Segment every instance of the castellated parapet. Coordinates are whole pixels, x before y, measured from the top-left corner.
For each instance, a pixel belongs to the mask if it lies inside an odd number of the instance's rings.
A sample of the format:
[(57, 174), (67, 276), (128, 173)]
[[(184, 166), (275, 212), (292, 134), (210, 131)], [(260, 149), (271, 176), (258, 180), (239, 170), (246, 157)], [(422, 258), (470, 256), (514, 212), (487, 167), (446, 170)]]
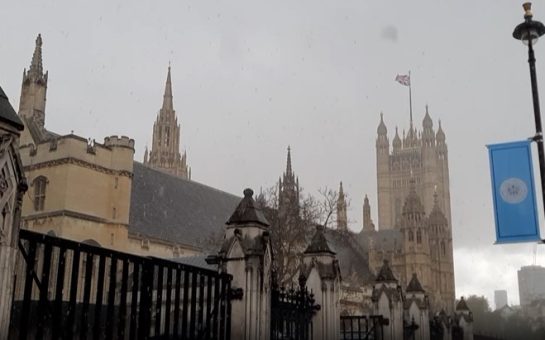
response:
[(134, 150), (134, 139), (132, 139), (126, 136), (122, 136), (112, 135), (113, 136), (105, 137), (104, 140), (104, 145), (108, 147), (123, 147), (128, 148)]
[(29, 144), (21, 147), (21, 156), (25, 165), (34, 167), (60, 161), (69, 159), (82, 164), (102, 169), (107, 172), (114, 172), (131, 176), (133, 169), (134, 140), (124, 136), (112, 136), (104, 138), (104, 144), (72, 134), (59, 136), (38, 144)]

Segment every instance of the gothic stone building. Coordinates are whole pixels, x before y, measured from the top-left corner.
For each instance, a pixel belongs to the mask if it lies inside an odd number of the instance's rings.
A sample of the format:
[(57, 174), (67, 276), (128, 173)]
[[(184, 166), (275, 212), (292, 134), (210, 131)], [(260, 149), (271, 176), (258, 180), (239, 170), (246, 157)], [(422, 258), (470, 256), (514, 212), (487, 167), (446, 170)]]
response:
[(173, 106), (173, 100), (171, 78), (171, 69), (169, 65), (162, 107), (159, 112), (153, 127), (153, 137), (152, 148), (148, 156), (148, 151), (146, 147), (144, 158), (144, 164), (182, 178), (187, 179), (191, 179), (191, 173), (186, 158), (186, 153), (180, 155), (180, 125), (177, 120), (176, 113)]
[(386, 126), (382, 115), (377, 131), (376, 149), (377, 153), (378, 215), (378, 230), (375, 230), (370, 214), (369, 200), (365, 200), (363, 210), (363, 229), (359, 237), (361, 242), (368, 251), (369, 265), (372, 269), (380, 267), (384, 260), (388, 260), (394, 273), (405, 286), (409, 283), (414, 273), (416, 273), (424, 289), (429, 294), (431, 310), (437, 312), (443, 309), (448, 313), (453, 313), (455, 299), (451, 216), (449, 182), (448, 155), (445, 137), (440, 121), (436, 133), (433, 128), (433, 123), (426, 106), (422, 132), (417, 131), (411, 120), (408, 132), (401, 139), (397, 129), (390, 149)]
[(128, 137), (109, 136), (101, 143), (72, 134), (62, 135), (46, 129), (46, 97), (48, 82), (48, 72), (44, 72), (42, 61), (42, 39), (40, 35), (36, 38), (36, 44), (30, 68), (24, 71), (19, 108), (19, 115), (25, 127), (20, 139), (20, 153), (24, 171), (29, 183), (29, 190), (23, 199), (22, 218), (24, 228), (132, 253), (170, 258), (200, 254), (207, 245), (207, 238), (219, 231), (238, 203), (238, 197), (190, 180), (190, 170), (186, 163), (186, 157), (179, 154), (180, 129), (174, 109), (170, 71), (169, 67), (162, 107), (153, 128), (153, 140), (152, 149), (143, 164), (134, 160), (134, 141)]

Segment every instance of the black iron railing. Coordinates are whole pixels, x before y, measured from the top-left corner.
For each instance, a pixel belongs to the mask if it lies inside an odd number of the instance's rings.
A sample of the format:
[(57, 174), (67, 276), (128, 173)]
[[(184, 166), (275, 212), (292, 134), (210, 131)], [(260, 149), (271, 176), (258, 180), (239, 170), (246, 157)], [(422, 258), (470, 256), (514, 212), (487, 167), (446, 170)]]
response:
[(388, 324), (388, 320), (379, 315), (373, 315), (367, 316), (362, 315), (358, 316), (341, 316), (340, 325), (341, 332), (340, 337), (341, 340), (383, 340), (383, 326)]
[(20, 231), (20, 256), (18, 260), (10, 332), (10, 339), (156, 339), (160, 338), (193, 339), (230, 339), (230, 316), (231, 276), (214, 271), (157, 258), (147, 258), (23, 230)]
[(307, 340), (312, 339), (313, 328), (312, 327), (312, 318), (316, 311), (320, 309), (320, 305), (316, 305), (312, 294), (303, 285), (296, 289), (273, 288), (271, 296), (271, 340)]

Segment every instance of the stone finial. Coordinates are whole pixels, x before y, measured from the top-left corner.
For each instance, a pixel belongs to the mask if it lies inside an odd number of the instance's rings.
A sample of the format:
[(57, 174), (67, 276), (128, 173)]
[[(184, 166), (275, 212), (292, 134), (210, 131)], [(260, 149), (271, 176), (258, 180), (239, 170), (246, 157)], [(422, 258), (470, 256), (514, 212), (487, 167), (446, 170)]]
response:
[(457, 304), (455, 310), (458, 311), (470, 311), (469, 307), (468, 307), (466, 302), (463, 296), (462, 296), (460, 301)]
[(228, 225), (236, 225), (253, 224), (257, 224), (264, 227), (268, 227), (270, 224), (265, 217), (261, 209), (252, 197), (254, 193), (252, 189), (247, 188), (243, 191), (244, 197), (240, 202), (234, 212), (226, 223)]
[(394, 275), (389, 265), (388, 259), (387, 261), (386, 258), (383, 262), (383, 265), (380, 270), (377, 276), (375, 281), (378, 282), (397, 282), (397, 280)]
[(336, 253), (330, 249), (326, 238), (324, 233), (325, 231), (325, 226), (317, 224), (316, 227), (316, 231), (308, 247), (304, 252), (304, 254), (328, 254), (335, 255)]
[(412, 277), (406, 289), (406, 292), (425, 292), (422, 286), (417, 277), (417, 274), (413, 272)]

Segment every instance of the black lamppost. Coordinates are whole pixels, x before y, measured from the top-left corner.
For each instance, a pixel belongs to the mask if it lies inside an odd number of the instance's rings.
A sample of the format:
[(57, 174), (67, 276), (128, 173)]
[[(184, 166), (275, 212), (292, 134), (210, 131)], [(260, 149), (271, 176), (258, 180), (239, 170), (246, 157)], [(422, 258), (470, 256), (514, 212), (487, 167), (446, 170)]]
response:
[(536, 130), (536, 134), (533, 140), (537, 142), (539, 159), (539, 165), (542, 191), (544, 208), (545, 210), (545, 155), (543, 143), (543, 136), (539, 100), (536, 75), (535, 60), (533, 45), (537, 42), (538, 38), (545, 34), (545, 27), (541, 22), (532, 20), (533, 16), (531, 9), (531, 3), (527, 2), (522, 5), (525, 11), (524, 17), (525, 21), (521, 24), (517, 25), (513, 32), (513, 37), (518, 40), (520, 40), (526, 45), (528, 45), (528, 60), (530, 71), (532, 93)]

